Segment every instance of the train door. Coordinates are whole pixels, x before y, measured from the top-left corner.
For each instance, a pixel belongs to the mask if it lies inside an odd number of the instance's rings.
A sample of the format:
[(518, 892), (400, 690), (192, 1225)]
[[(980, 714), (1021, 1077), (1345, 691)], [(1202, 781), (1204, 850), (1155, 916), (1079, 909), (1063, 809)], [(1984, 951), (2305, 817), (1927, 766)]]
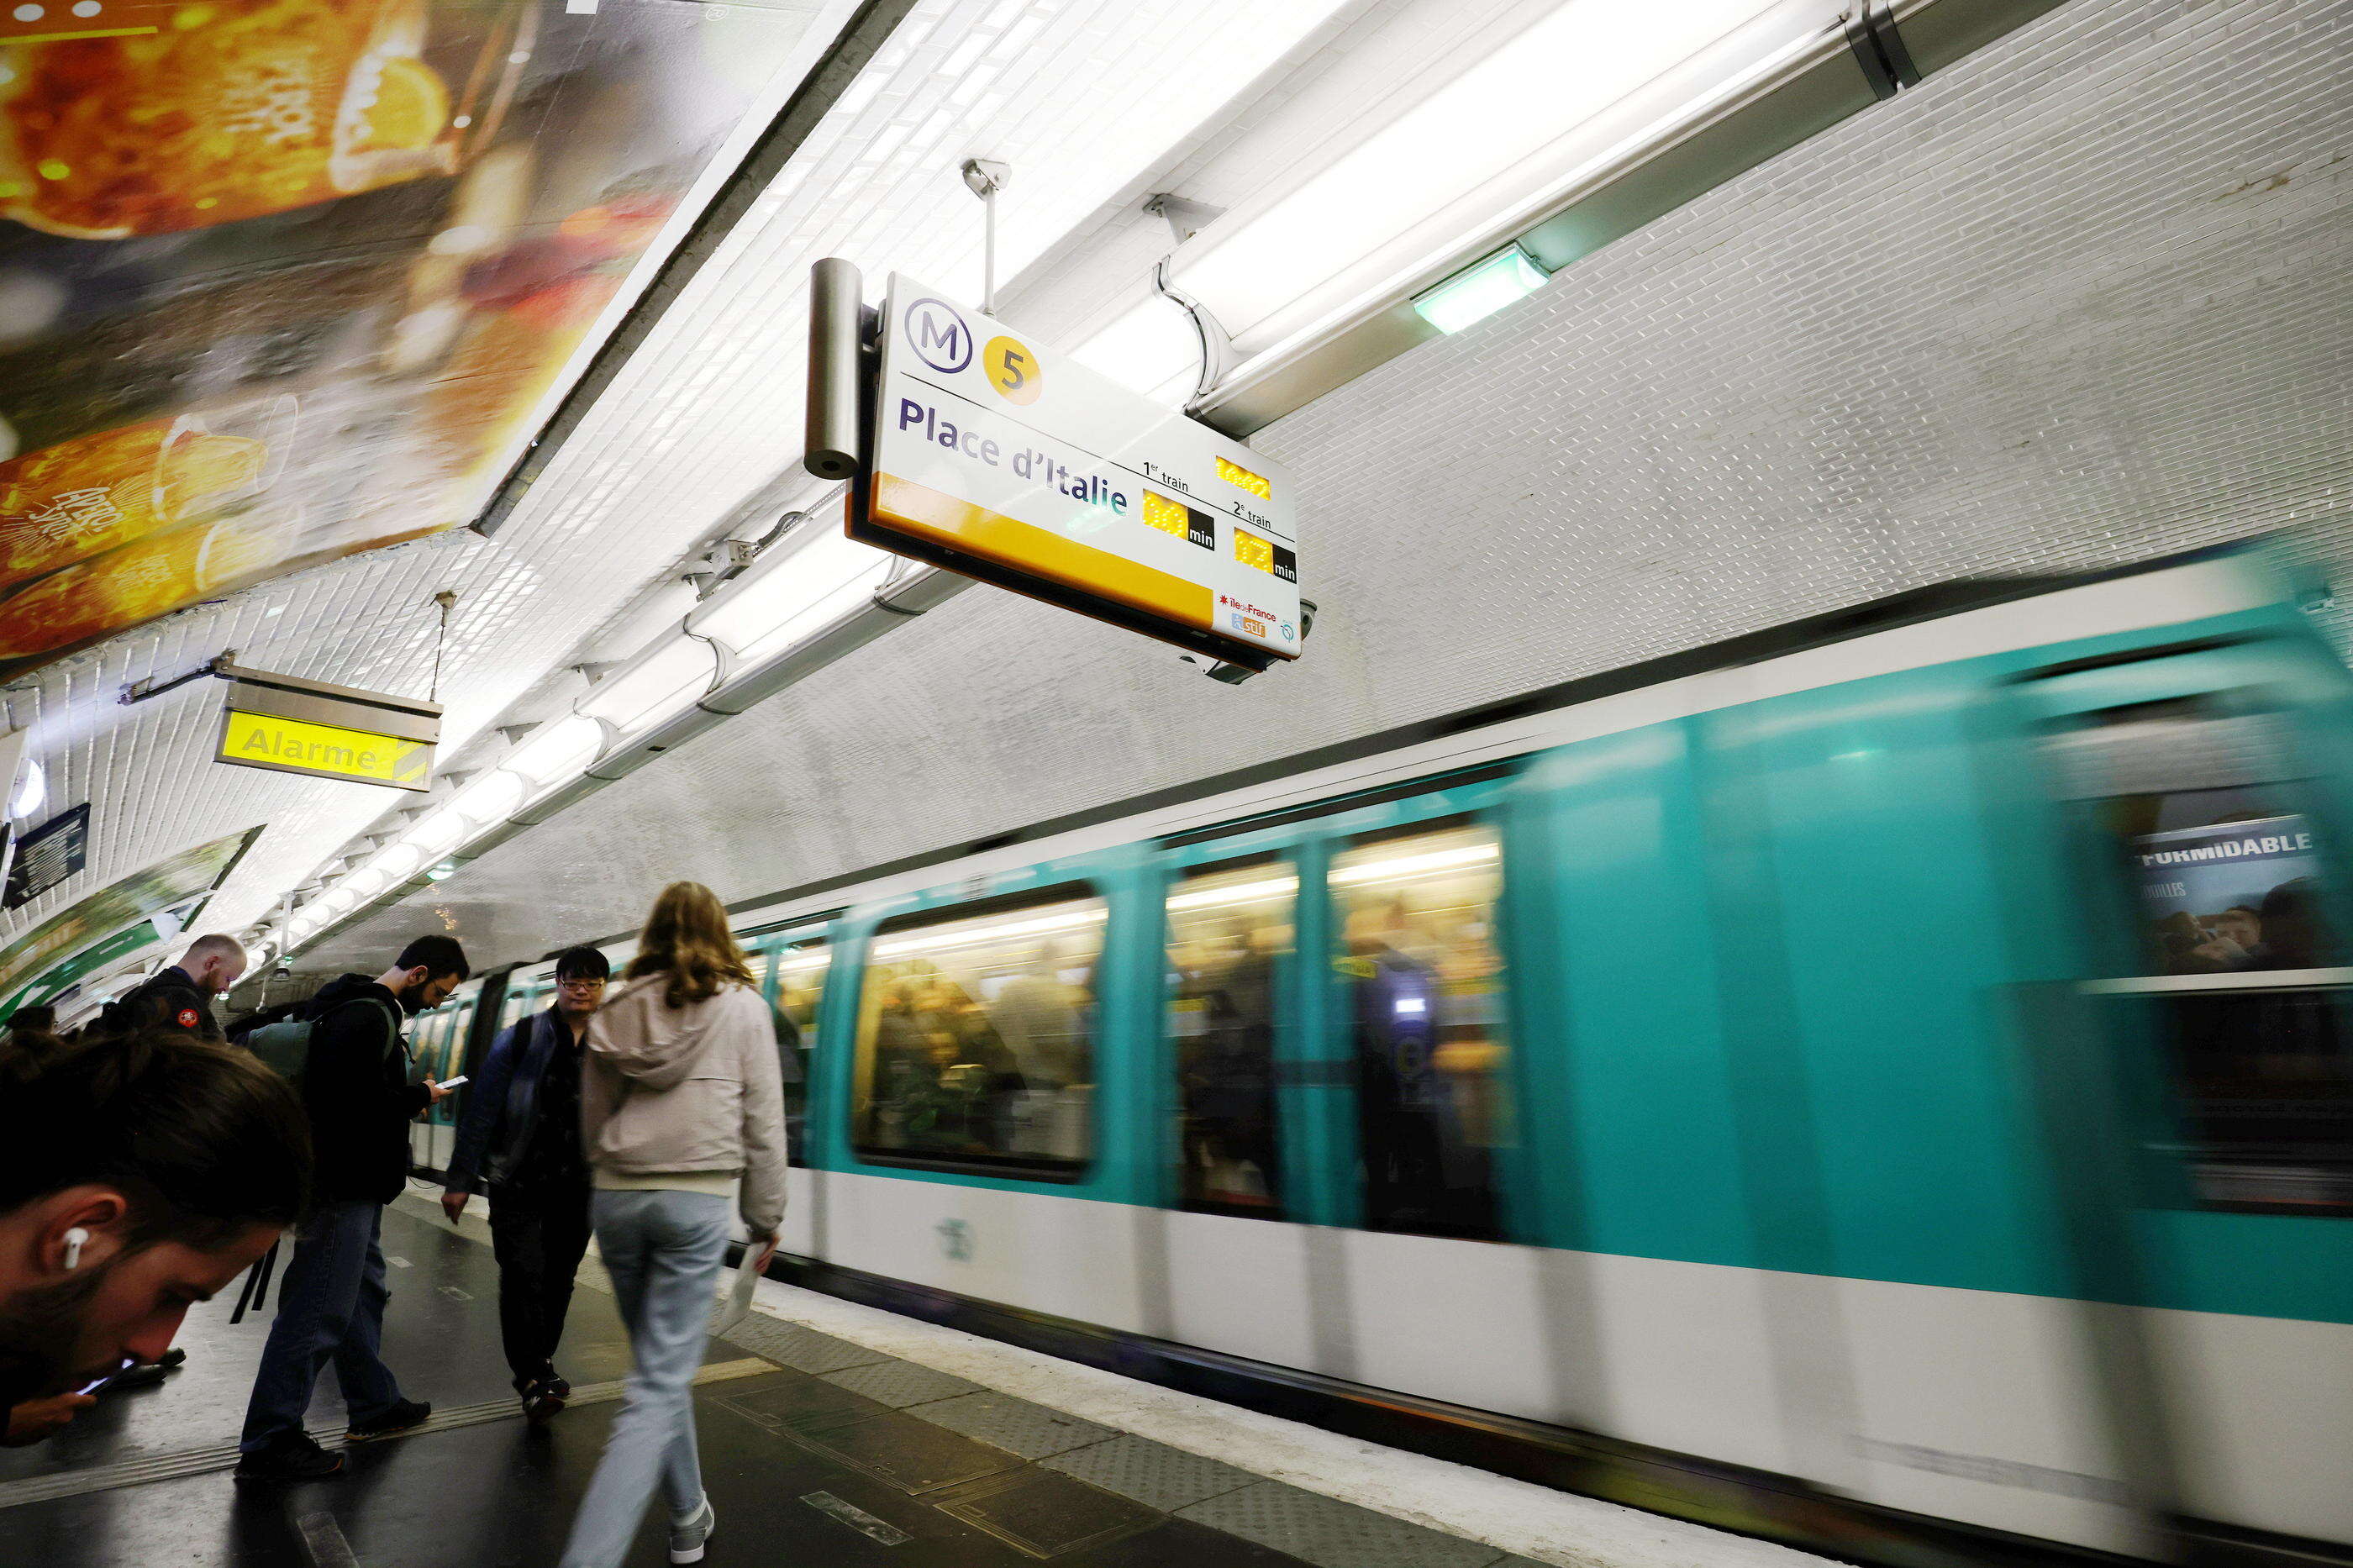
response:
[[(420, 1015), (408, 1028), (409, 1081), (419, 1082), (427, 1076), (439, 1077), (438, 1061), (442, 1042), (448, 1032), (451, 1010), (446, 1008)], [(409, 1134), (412, 1167), (433, 1169), (442, 1168), (435, 1157), (437, 1130), (430, 1111), (410, 1124)]]
[(810, 1089), (819, 1042), (820, 1001), (830, 963), (829, 923), (781, 933), (768, 939), (757, 963), (765, 994), (775, 1011), (786, 1109), (789, 1158), (792, 1165), (805, 1167), (810, 1163), (807, 1118)]
[(2091, 1311), (2119, 1432), (2135, 1444), (2139, 1488), (2193, 1540), (2200, 1561), (2291, 1561), (2316, 1542), (2353, 1542), (2353, 679), (2316, 643), (2275, 638), (2038, 671), (2017, 687), (2066, 838), (2052, 898), (2073, 931), (2049, 933), (2083, 955), (2029, 1032), (2089, 1296), (2129, 1310)]
[[(1535, 1309), (1528, 1251), (1489, 1245), (1521, 1234), (1525, 1216), (1510, 1212), (1516, 1140), (1497, 928), (1504, 879), (1499, 804), (1512, 769), (1499, 768), (1372, 795), (1266, 824), (1179, 836), (1161, 846), (1163, 930), (1160, 1054), (1169, 1318), (1166, 1337), (1345, 1379), (1493, 1407), (1528, 1382), (1519, 1327)], [(1461, 1327), (1475, 1318), (1490, 1329), (1467, 1345)]]

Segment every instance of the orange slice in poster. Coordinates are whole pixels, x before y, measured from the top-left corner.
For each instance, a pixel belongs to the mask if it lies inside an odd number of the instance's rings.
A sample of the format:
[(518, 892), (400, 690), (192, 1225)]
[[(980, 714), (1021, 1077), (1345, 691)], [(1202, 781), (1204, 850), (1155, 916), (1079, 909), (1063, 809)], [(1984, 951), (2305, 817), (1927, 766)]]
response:
[(420, 60), (396, 57), (385, 62), (375, 101), (365, 112), (366, 133), (364, 146), (371, 150), (417, 151), (430, 145), (448, 124), (450, 107), (447, 89), (438, 75)]

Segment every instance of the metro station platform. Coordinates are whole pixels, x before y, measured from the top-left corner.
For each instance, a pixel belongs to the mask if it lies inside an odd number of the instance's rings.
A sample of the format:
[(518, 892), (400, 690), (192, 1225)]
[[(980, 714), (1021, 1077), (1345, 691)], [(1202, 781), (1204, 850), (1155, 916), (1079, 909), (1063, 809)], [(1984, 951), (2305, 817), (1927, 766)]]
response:
[[(697, 1404), (705, 1476), (720, 1520), (708, 1563), (1003, 1568), (1045, 1561), (1072, 1568), (1526, 1568), (1530, 1564), (1791, 1568), (1815, 1561), (1783, 1549), (1361, 1443), (766, 1281), (754, 1314), (708, 1350)], [(189, 1362), (161, 1386), (114, 1392), (50, 1443), (0, 1453), (0, 1563), (49, 1568), (537, 1568), (555, 1563), (621, 1397), (627, 1340), (592, 1251), (557, 1363), (576, 1388), (573, 1406), (542, 1428), (522, 1420), (497, 1347), (495, 1271), (480, 1215), (453, 1228), (415, 1191), (387, 1211), (384, 1236), (394, 1284), (384, 1347), (409, 1397), (432, 1401), (434, 1417), (412, 1435), (353, 1447), (345, 1478), (284, 1489), (234, 1484), (237, 1433), (269, 1314), (232, 1325), (227, 1296), (192, 1312), (180, 1341)], [(310, 1426), (323, 1443), (342, 1441), (341, 1406), (326, 1377)], [(658, 1506), (628, 1563), (667, 1562)]]

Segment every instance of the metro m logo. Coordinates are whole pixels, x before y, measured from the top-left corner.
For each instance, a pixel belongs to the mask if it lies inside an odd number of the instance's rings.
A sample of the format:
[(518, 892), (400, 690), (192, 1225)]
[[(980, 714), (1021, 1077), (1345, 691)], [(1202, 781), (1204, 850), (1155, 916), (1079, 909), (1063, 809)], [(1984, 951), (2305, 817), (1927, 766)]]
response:
[(904, 318), (907, 339), (916, 353), (934, 369), (946, 374), (957, 373), (970, 363), (974, 351), (974, 336), (955, 308), (937, 299), (923, 299), (910, 304)]

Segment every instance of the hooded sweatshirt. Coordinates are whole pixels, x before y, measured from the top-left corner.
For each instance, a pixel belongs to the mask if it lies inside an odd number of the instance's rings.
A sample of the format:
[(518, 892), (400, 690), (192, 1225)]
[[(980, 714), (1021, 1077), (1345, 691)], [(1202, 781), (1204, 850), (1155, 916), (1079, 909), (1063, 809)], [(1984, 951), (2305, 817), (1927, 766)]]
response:
[(669, 975), (658, 973), (631, 982), (609, 997), (590, 1021), (582, 1084), (583, 1144), (597, 1185), (639, 1187), (665, 1185), (659, 1178), (677, 1175), (690, 1191), (741, 1174), (740, 1212), (754, 1236), (774, 1235), (782, 1218), (786, 1199), (786, 1150), (780, 1070), (769, 1007), (755, 990), (730, 984), (708, 999), (674, 1009), (665, 1002)]

